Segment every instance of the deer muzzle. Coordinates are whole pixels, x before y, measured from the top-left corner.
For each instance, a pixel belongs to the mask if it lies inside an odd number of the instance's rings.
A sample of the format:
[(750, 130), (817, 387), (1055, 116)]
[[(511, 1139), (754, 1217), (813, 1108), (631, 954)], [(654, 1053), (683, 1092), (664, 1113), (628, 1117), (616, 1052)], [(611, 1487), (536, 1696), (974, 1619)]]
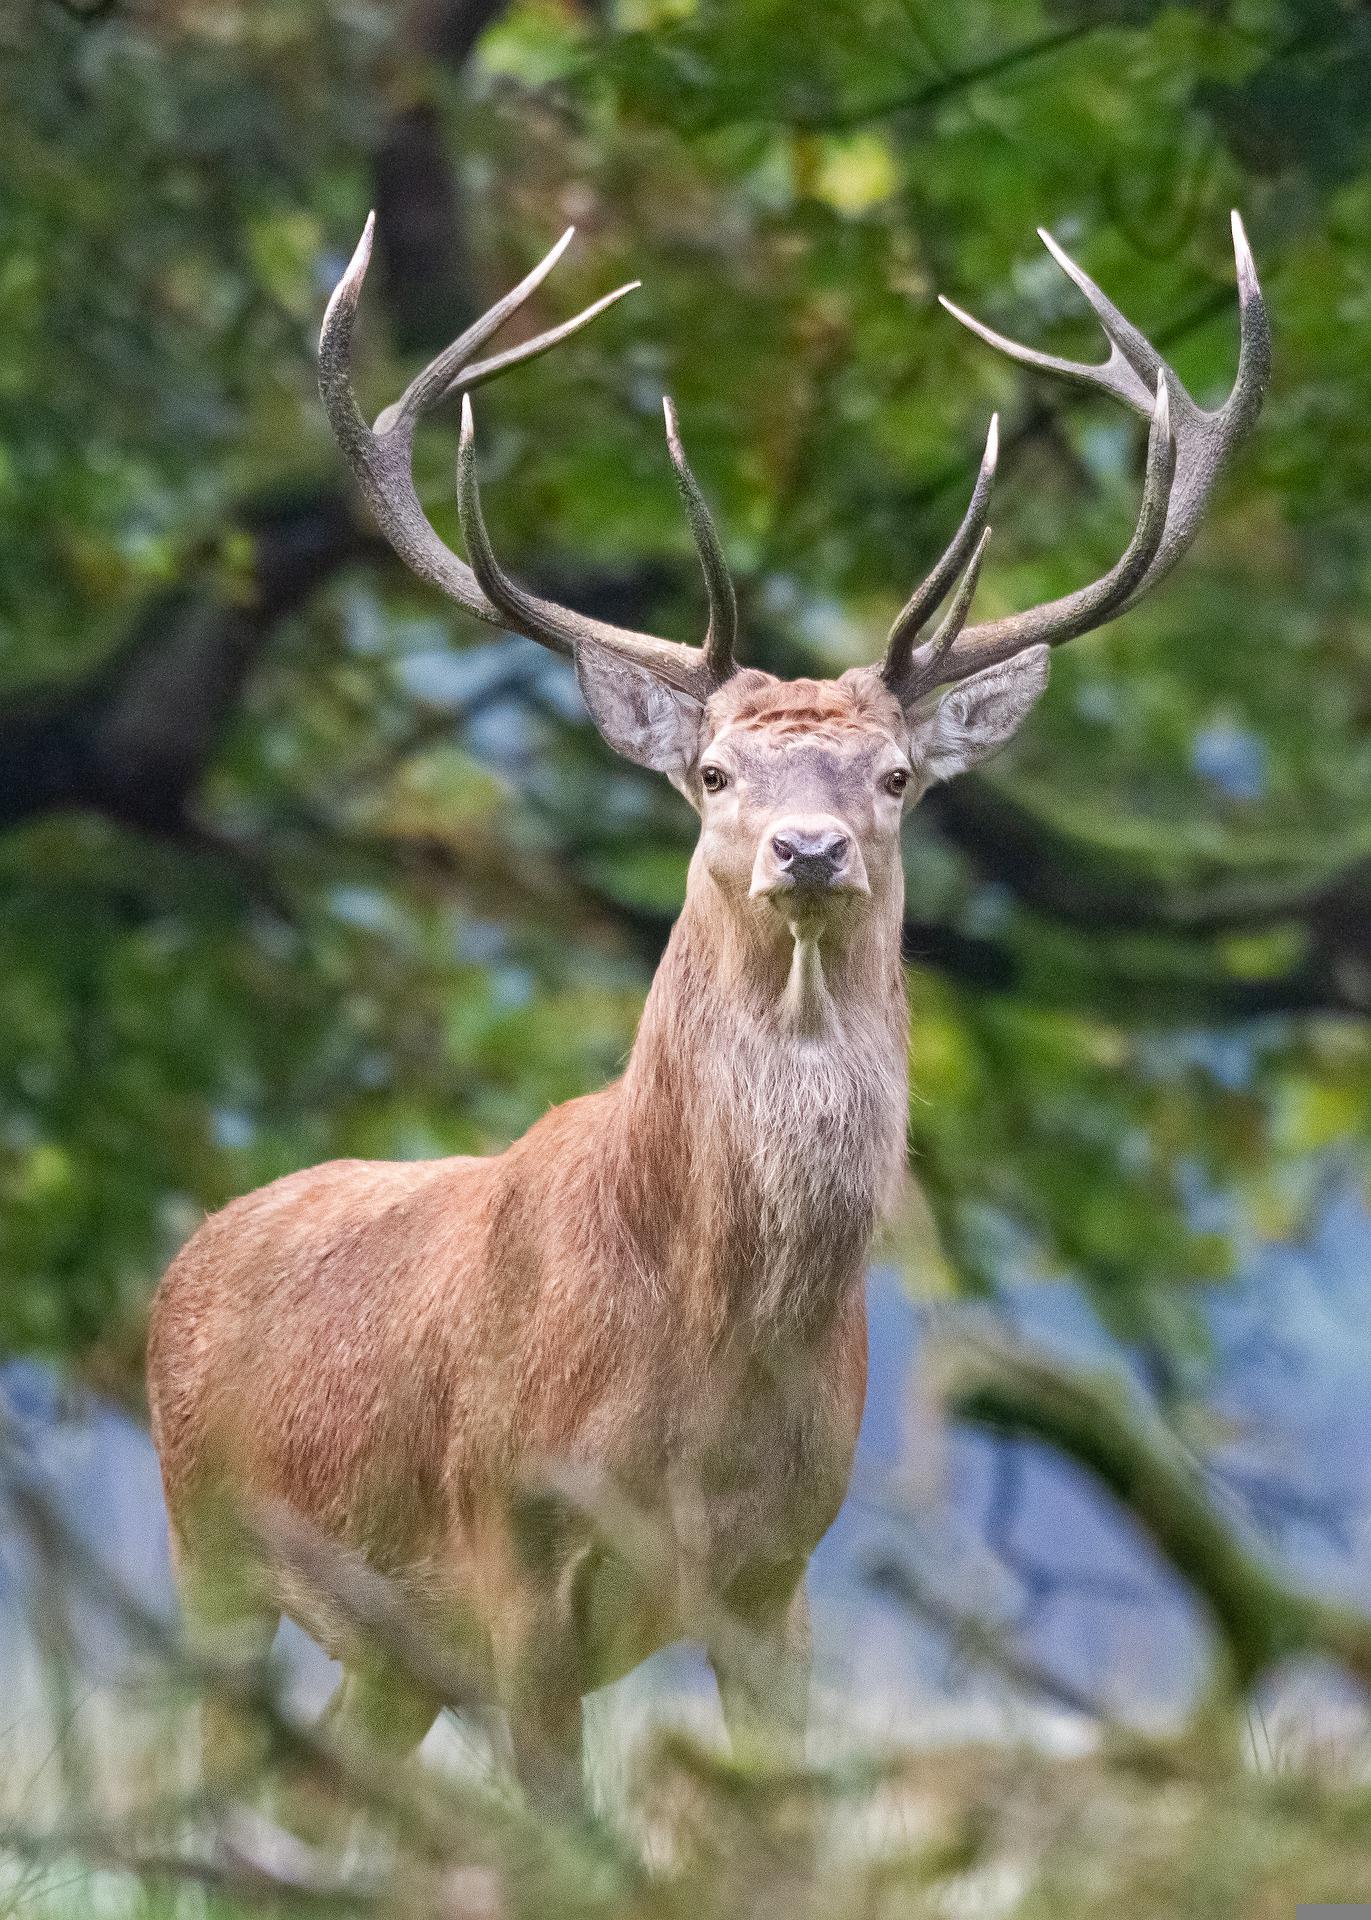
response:
[(750, 889), (752, 899), (795, 895), (815, 904), (831, 895), (870, 893), (869, 884), (860, 848), (847, 827), (834, 816), (793, 816), (771, 823), (763, 833), (756, 856)]

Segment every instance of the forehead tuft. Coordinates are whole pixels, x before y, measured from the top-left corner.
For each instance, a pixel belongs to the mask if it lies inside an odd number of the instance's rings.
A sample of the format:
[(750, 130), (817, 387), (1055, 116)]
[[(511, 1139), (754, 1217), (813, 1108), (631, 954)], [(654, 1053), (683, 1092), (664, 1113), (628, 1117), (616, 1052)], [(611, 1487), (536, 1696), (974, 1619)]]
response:
[(900, 707), (873, 674), (852, 672), (839, 680), (800, 679), (785, 681), (753, 671), (738, 674), (715, 693), (708, 706), (717, 731), (764, 733), (774, 740), (802, 736), (835, 740), (875, 732), (892, 733), (900, 722)]

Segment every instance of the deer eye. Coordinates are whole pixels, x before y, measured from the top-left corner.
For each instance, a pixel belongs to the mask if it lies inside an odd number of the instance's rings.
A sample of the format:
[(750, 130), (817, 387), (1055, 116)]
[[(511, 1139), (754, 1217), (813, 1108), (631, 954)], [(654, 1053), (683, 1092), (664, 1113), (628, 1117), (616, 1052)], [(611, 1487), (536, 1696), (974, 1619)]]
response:
[(728, 783), (727, 776), (722, 769), (714, 765), (702, 767), (700, 776), (702, 786), (705, 791), (712, 794), (721, 791)]
[(910, 776), (908, 771), (904, 769), (896, 769), (887, 775), (883, 783), (886, 791), (896, 798), (903, 795), (907, 787)]

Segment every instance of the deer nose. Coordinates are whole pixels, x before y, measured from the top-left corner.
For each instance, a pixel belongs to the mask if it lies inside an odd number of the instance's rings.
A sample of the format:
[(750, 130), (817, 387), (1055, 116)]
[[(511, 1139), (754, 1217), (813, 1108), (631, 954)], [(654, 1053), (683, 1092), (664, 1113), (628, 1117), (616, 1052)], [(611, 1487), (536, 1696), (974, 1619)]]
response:
[(828, 828), (812, 831), (791, 827), (772, 837), (772, 850), (780, 870), (801, 887), (823, 887), (831, 884), (846, 858), (850, 843), (846, 835)]

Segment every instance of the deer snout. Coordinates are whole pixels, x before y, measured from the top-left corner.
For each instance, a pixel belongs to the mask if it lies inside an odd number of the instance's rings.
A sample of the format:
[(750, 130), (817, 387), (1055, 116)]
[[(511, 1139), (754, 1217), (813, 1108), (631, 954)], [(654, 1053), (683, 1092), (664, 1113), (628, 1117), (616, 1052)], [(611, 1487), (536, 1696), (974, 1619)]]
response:
[(834, 891), (868, 891), (867, 880), (861, 854), (848, 830), (836, 819), (822, 816), (786, 819), (773, 825), (764, 836), (756, 858), (751, 889), (752, 896), (797, 892), (815, 896)]
[(831, 882), (847, 854), (849, 843), (847, 835), (834, 831), (805, 832), (792, 829), (786, 834), (773, 834), (772, 849), (779, 867), (799, 885), (826, 885)]

